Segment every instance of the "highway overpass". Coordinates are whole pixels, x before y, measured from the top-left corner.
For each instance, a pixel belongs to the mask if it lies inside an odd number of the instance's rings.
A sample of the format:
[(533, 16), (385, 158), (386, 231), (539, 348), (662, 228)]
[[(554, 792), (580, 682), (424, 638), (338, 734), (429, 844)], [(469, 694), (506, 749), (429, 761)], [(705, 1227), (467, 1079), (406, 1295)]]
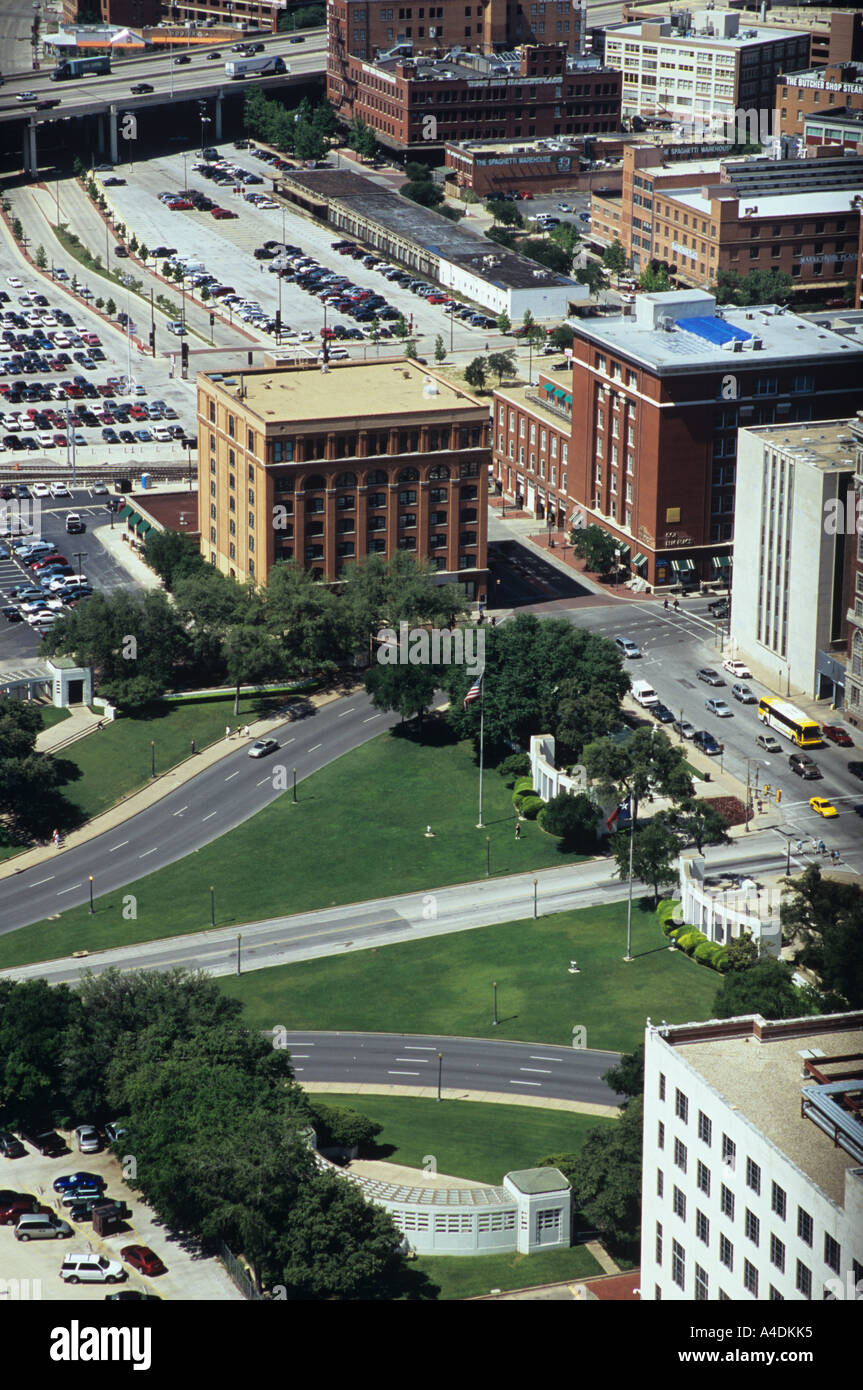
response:
[[(266, 44), (266, 52), (282, 56), (290, 72), (240, 80), (226, 78), (225, 61), (234, 56), (226, 45), (192, 51), (190, 63), (179, 65), (169, 57), (155, 52), (139, 58), (113, 59), (111, 74), (56, 82), (49, 77), (52, 68), (11, 77), (0, 89), (0, 145), (6, 150), (6, 167), (21, 167), (34, 178), (42, 165), (60, 161), (63, 152), (77, 154), (87, 163), (92, 155), (116, 164), (134, 154), (120, 132), (124, 124), (142, 146), (179, 133), (194, 141), (203, 134), (207, 141), (220, 140), (226, 111), (237, 117), (246, 92), (259, 87), (273, 95), (298, 96), (323, 80), (326, 58), (326, 30), (305, 31), (303, 44), (292, 43), (288, 35), (273, 37)], [(151, 93), (134, 94), (132, 88), (142, 82), (154, 87)], [(205, 103), (210, 125), (202, 126), (198, 104)], [(24, 92), (34, 94), (37, 103), (17, 99)], [(134, 125), (121, 121), (127, 111), (135, 115)], [(39, 109), (37, 102), (58, 101), (56, 106)], [(50, 161), (43, 156), (48, 149), (55, 153)]]

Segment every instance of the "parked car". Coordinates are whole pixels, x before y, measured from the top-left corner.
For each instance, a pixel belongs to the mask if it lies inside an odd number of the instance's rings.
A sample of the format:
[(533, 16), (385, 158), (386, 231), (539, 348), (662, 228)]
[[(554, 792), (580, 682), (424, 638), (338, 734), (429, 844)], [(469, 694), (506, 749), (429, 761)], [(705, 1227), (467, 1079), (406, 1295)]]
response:
[(789, 757), (789, 767), (792, 772), (806, 780), (820, 779), (822, 774), (816, 763), (807, 755), (797, 751)]
[(73, 1235), (73, 1229), (67, 1222), (52, 1214), (26, 1213), (20, 1217), (15, 1229), (15, 1236), (17, 1240), (24, 1242), (35, 1239), (50, 1239), (65, 1238)]
[(740, 679), (751, 679), (752, 673), (743, 661), (728, 658), (723, 661), (723, 669)]
[(26, 1151), (20, 1140), (10, 1133), (5, 1131), (0, 1131), (0, 1155), (9, 1159), (13, 1159), (25, 1156)]
[(65, 1257), (59, 1272), (65, 1283), (76, 1284), (83, 1282), (100, 1282), (115, 1283), (123, 1281), (127, 1276), (123, 1267), (119, 1262), (109, 1259), (105, 1256), (86, 1251), (69, 1252)]
[(740, 683), (735, 683), (731, 689), (732, 696), (740, 703), (749, 704), (753, 704), (757, 702), (757, 697), (746, 684)]
[(105, 1179), (98, 1175), (83, 1170), (75, 1173), (63, 1175), (54, 1180), (53, 1186), (54, 1192), (61, 1193), (87, 1185), (93, 1186), (101, 1190), (106, 1186)]
[(824, 724), (822, 727), (822, 732), (825, 739), (839, 746), (846, 747), (853, 747), (853, 741), (846, 731), (839, 725)]
[(697, 731), (693, 736), (693, 743), (705, 753), (711, 756), (719, 755), (722, 751), (722, 746), (709, 731)]
[(134, 1244), (122, 1248), (120, 1252), (122, 1259), (134, 1269), (143, 1274), (150, 1276), (160, 1275), (167, 1272), (164, 1263), (156, 1253), (148, 1247), (143, 1245)]
[(18, 1130), (18, 1136), (23, 1142), (31, 1145), (36, 1151), (44, 1156), (55, 1157), (62, 1155), (68, 1152), (67, 1146), (61, 1136), (52, 1130), (43, 1132), (24, 1130)]
[(0, 1205), (0, 1225), (17, 1225), (22, 1216), (28, 1214), (51, 1214), (50, 1208), (41, 1205), (35, 1195), (25, 1193), (15, 1195)]
[(99, 1132), (93, 1125), (86, 1124), (79, 1126), (75, 1129), (75, 1134), (78, 1145), (79, 1151), (83, 1153), (95, 1153), (101, 1150), (102, 1144)]
[(121, 1126), (116, 1122), (107, 1122), (104, 1126), (104, 1132), (109, 1143), (115, 1143), (128, 1132), (126, 1128)]
[(68, 534), (79, 534), (84, 532), (85, 528), (85, 524), (78, 513), (71, 512), (67, 514), (65, 525), (65, 529)]
[(664, 704), (661, 702), (653, 705), (650, 709), (651, 714), (662, 724), (669, 724), (674, 722), (674, 713)]
[(675, 720), (672, 726), (674, 732), (683, 738), (689, 739), (693, 739), (696, 732), (695, 727), (689, 720)]

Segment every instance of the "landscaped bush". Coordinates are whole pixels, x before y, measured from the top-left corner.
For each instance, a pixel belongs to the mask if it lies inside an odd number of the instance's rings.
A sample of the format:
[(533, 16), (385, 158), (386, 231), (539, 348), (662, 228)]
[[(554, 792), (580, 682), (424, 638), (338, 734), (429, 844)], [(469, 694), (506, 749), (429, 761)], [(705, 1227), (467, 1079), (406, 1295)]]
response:
[(689, 928), (681, 932), (677, 939), (678, 946), (688, 954), (692, 955), (698, 945), (708, 939), (697, 928)]
[(724, 796), (708, 799), (706, 804), (712, 806), (729, 827), (746, 823), (746, 808), (744, 804), (739, 798), (732, 796)]
[(714, 944), (706, 939), (696, 946), (692, 954), (694, 959), (701, 964), (713, 965)]
[(521, 813), (523, 800), (528, 797), (535, 797), (537, 794), (533, 786), (531, 776), (521, 776), (516, 779), (512, 799), (514, 807)]
[(656, 910), (657, 916), (662, 927), (666, 934), (669, 935), (669, 926), (681, 925), (674, 921), (674, 915), (680, 907), (679, 900), (668, 898), (660, 900)]
[(513, 754), (503, 759), (497, 768), (498, 773), (507, 781), (509, 785), (513, 785), (515, 779), (529, 776), (530, 770), (530, 760), (527, 754)]
[(563, 791), (545, 804), (538, 817), (540, 825), (548, 833), (559, 837), (565, 847), (588, 853), (596, 850), (596, 828), (600, 809), (587, 793), (570, 794)]
[(536, 795), (524, 797), (521, 803), (520, 812), (523, 817), (530, 820), (536, 819), (537, 815), (544, 805), (542, 798)]

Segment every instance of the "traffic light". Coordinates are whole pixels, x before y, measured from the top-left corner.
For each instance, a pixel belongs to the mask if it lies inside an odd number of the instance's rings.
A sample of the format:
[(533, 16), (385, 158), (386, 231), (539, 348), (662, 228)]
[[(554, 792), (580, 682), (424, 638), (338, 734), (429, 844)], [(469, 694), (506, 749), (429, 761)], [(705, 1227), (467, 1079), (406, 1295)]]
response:
[(778, 805), (781, 801), (782, 793), (780, 788), (776, 788), (776, 802)]
[(189, 350), (188, 343), (184, 340), (181, 345), (181, 363), (184, 371), (188, 368), (189, 354)]
[(211, 330), (214, 326), (215, 320), (215, 315), (213, 311), (209, 311), (209, 321)]

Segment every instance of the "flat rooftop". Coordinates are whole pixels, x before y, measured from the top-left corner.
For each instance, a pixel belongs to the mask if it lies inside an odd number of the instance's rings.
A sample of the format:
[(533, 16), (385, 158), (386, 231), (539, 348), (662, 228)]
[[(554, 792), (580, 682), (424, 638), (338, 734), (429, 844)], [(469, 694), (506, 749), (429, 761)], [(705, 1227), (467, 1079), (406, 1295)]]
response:
[(851, 433), (852, 427), (858, 424), (857, 420), (842, 419), (834, 421), (805, 422), (756, 427), (746, 431), (756, 436), (764, 444), (778, 451), (795, 456), (809, 465), (825, 472), (835, 470), (845, 472), (854, 467), (854, 441)]
[[(835, 77), (826, 75), (824, 66), (810, 68), (782, 74), (776, 79), (780, 83), (786, 83), (792, 86), (807, 85), (819, 88), (826, 84), (829, 89), (835, 88), (836, 82)], [(840, 67), (846, 70), (854, 68), (854, 72), (847, 77), (843, 77), (841, 85), (846, 86), (850, 89), (856, 86), (863, 86), (863, 64), (857, 63), (842, 64), (830, 63), (831, 68)]]
[(765, 1024), (761, 1040), (753, 1032), (730, 1038), (718, 1025), (716, 1037), (698, 1041), (676, 1040), (674, 1027), (669, 1028), (667, 1041), (678, 1048), (686, 1062), (721, 1095), (723, 1099), (755, 1127), (840, 1208), (845, 1204), (845, 1172), (858, 1166), (852, 1154), (837, 1146), (814, 1122), (801, 1116), (801, 1089), (807, 1084), (801, 1074), (803, 1069), (802, 1050), (820, 1050), (826, 1058), (863, 1054), (863, 1034), (858, 1015), (849, 1015), (849, 1028), (819, 1032), (817, 1024), (810, 1031), (796, 1030), (793, 1036), (777, 1035)]
[(383, 227), (395, 235), (413, 242), (444, 260), (458, 263), (488, 283), (503, 289), (543, 288), (575, 285), (570, 279), (549, 270), (446, 218), (352, 172), (324, 171), (287, 172), (283, 176), (284, 184), (342, 207)]
[[(747, 213), (752, 208), (751, 217), (765, 218), (859, 212), (853, 205), (854, 197), (863, 196), (863, 179), (859, 194), (847, 188), (829, 191), (774, 193), (764, 196), (754, 192), (739, 190), (733, 185), (724, 184), (708, 191), (708, 197), (700, 190), (680, 188), (659, 190), (662, 194), (706, 216), (710, 216), (712, 199), (720, 198), (725, 201), (734, 200), (743, 202)], [(748, 215), (740, 220), (749, 221)]]
[[(863, 371), (863, 336), (838, 332), (818, 321), (824, 315), (803, 317), (774, 305), (740, 307), (723, 306), (718, 318), (714, 296), (702, 290), (694, 290), (638, 295), (635, 314), (579, 320), (574, 325), (575, 337), (608, 349), (644, 366), (660, 376), (722, 368), (764, 366), (808, 361), (829, 356), (857, 354)], [(735, 337), (744, 342), (741, 352), (733, 352), (728, 344)], [(659, 321), (666, 316), (673, 322), (668, 332)], [(761, 350), (752, 349), (752, 338), (761, 340)]]
[[(427, 417), (443, 413), (448, 419), (462, 412), (467, 416), (487, 415), (488, 407), (421, 365), (405, 359), (330, 365), (326, 373), (318, 367), (233, 373), (203, 373), (199, 375), (235, 401), (243, 389), (242, 407), (259, 418), (264, 426), (285, 423), (318, 425), (324, 421), (367, 422), (377, 411), (381, 417)], [(425, 394), (430, 380), (438, 388), (434, 394)]]
[[(649, 39), (645, 38), (645, 42), (676, 45), (719, 47), (740, 50), (768, 42), (775, 43), (794, 38), (808, 38), (808, 33), (802, 29), (767, 27), (748, 24), (741, 16), (741, 27), (737, 35), (729, 36), (693, 31), (687, 34), (673, 33)], [(618, 25), (606, 29), (607, 37), (629, 39), (640, 38), (645, 24), (655, 24), (657, 20)], [(716, 16), (722, 12), (717, 9)]]

